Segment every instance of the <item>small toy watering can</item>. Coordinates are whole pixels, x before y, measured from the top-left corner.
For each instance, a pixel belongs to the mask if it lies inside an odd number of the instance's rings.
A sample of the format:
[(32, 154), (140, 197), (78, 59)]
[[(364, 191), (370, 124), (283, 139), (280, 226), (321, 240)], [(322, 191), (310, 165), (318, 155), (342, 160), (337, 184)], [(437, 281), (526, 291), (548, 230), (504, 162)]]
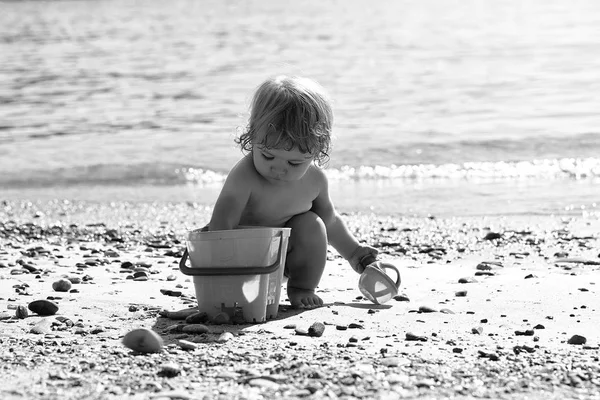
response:
[[(369, 254), (362, 258), (360, 262), (365, 268), (360, 277), (358, 286), (363, 295), (372, 302), (376, 304), (383, 304), (391, 299), (398, 294), (398, 290), (401, 282), (400, 274), (397, 268), (390, 263), (379, 261), (373, 256)], [(395, 281), (384, 271), (393, 270), (397, 276)]]

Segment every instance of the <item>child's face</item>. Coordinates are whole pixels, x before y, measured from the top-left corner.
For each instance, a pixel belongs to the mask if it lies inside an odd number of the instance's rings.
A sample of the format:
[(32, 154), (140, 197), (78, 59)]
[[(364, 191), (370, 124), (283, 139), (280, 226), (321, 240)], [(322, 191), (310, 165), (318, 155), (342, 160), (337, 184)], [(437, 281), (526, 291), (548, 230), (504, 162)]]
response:
[(281, 184), (302, 178), (307, 171), (314, 157), (310, 154), (300, 152), (296, 147), (290, 150), (278, 149), (267, 149), (260, 145), (254, 144), (252, 153), (254, 165), (259, 174), (272, 183)]

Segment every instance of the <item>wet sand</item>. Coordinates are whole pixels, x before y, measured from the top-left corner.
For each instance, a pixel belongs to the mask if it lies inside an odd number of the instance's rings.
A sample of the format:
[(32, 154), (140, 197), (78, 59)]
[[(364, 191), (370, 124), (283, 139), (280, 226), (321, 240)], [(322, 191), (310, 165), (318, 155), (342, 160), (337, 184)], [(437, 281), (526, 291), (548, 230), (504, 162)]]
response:
[[(168, 318), (166, 312), (194, 307), (194, 283), (178, 269), (187, 230), (204, 225), (211, 211), (191, 203), (170, 204), (0, 201), (0, 378), (5, 383), (0, 390), (1, 399), (110, 399), (353, 398), (378, 399), (417, 398), (595, 399), (600, 391), (598, 291), (600, 262), (600, 219), (579, 217), (412, 218), (365, 214), (344, 215), (350, 228), (357, 236), (380, 250), (382, 259), (393, 261), (401, 270), (402, 282), (399, 296), (384, 305), (375, 305), (363, 298), (357, 286), (358, 275), (332, 250), (319, 291), (326, 305), (312, 310), (289, 309), (284, 288), (278, 318), (259, 324), (205, 323), (206, 333), (181, 332), (185, 321)], [(160, 334), (165, 346), (160, 353), (138, 354), (121, 344), (125, 333), (144, 326)], [(41, 316), (26, 308), (32, 301), (49, 299), (59, 307), (55, 315)], [(69, 292), (57, 292), (52, 284), (62, 278), (73, 282)], [(326, 327), (321, 337), (304, 334), (316, 322)]]

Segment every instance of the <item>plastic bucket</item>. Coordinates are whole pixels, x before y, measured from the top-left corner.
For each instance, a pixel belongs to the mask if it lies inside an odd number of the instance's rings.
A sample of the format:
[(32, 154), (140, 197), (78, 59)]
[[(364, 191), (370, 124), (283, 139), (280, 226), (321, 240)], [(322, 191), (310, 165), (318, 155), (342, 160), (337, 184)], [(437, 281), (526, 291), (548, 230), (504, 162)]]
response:
[[(180, 263), (180, 270), (185, 274), (193, 277), (199, 312), (205, 312), (212, 318), (221, 313), (227, 313), (232, 320), (242, 317), (245, 322), (263, 322), (277, 316), (288, 244), (291, 228), (247, 227), (232, 230), (203, 232), (198, 230), (188, 232), (185, 251)], [(186, 267), (186, 261), (189, 256), (191, 267)]]

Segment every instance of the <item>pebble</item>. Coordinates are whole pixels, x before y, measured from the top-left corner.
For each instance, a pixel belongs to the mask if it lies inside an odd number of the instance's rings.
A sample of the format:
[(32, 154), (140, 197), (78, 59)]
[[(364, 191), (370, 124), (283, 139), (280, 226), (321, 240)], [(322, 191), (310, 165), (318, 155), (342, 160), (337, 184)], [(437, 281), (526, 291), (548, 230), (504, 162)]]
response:
[(494, 232), (490, 232), (486, 234), (483, 239), (486, 240), (493, 240), (502, 238), (502, 234), (500, 233)]
[(48, 316), (56, 314), (59, 309), (58, 305), (51, 301), (42, 299), (38, 300), (29, 303), (28, 308), (33, 312), (39, 315), (44, 316)]
[(28, 317), (29, 315), (29, 313), (26, 307), (21, 305), (18, 305), (15, 311), (15, 316), (20, 319), (24, 319)]
[(155, 332), (146, 328), (138, 328), (129, 332), (124, 336), (122, 341), (123, 345), (132, 350), (143, 353), (156, 353), (161, 351), (164, 343), (161, 337)]
[(393, 297), (394, 300), (399, 301), (403, 301), (410, 302), (410, 299), (405, 295), (397, 295)]
[(182, 339), (177, 342), (182, 349), (185, 350), (194, 350), (198, 348), (198, 344), (185, 340)]
[(55, 281), (52, 285), (53, 290), (59, 292), (67, 292), (71, 289), (72, 285), (71, 281), (67, 279), (60, 279), (56, 281)]
[(223, 332), (216, 340), (217, 343), (225, 343), (234, 338), (234, 335), (230, 332)]
[(223, 324), (227, 324), (231, 322), (230, 315), (224, 312), (222, 312), (215, 315), (215, 316), (212, 320), (213, 323), (219, 325)]
[(405, 339), (408, 341), (420, 341), (424, 342), (428, 341), (428, 338), (424, 336), (417, 335), (411, 332), (407, 332), (405, 336)]
[(192, 334), (201, 334), (208, 333), (209, 331), (208, 327), (206, 325), (200, 324), (189, 324), (191, 325), (186, 325), (182, 328), (182, 332)]
[(474, 283), (478, 281), (473, 278), (469, 277), (463, 277), (458, 280), (458, 283), (464, 284), (469, 283)]
[(297, 335), (304, 336), (308, 336), (309, 333), (307, 329), (299, 327), (297, 327), (296, 329), (295, 327), (295, 332)]
[(407, 358), (395, 357), (387, 357), (380, 360), (380, 364), (389, 367), (396, 367), (410, 364), (410, 360), (406, 359)]
[(570, 338), (569, 339), (567, 343), (569, 344), (576, 345), (582, 345), (586, 343), (587, 342), (587, 338), (583, 336), (575, 334)]
[(190, 308), (186, 309), (177, 311), (168, 311), (164, 310), (159, 313), (162, 316), (164, 316), (172, 320), (185, 320), (188, 316), (198, 312), (197, 308)]
[(325, 325), (323, 323), (319, 322), (315, 322), (309, 327), (308, 331), (308, 335), (314, 337), (321, 337), (323, 334), (325, 329)]
[(280, 389), (279, 388), (279, 384), (268, 379), (262, 378), (255, 378), (248, 381), (248, 385), (265, 389), (274, 390)]
[(170, 362), (162, 364), (159, 368), (158, 376), (169, 377), (174, 377), (180, 374), (181, 372), (181, 368), (178, 364), (171, 362)]
[(479, 357), (482, 358), (487, 358), (492, 361), (497, 361), (499, 360), (499, 356), (495, 353), (493, 352), (487, 352), (482, 350), (478, 350)]
[(427, 306), (420, 306), (418, 311), (421, 313), (430, 313), (437, 312), (437, 310), (431, 307)]
[(455, 292), (455, 296), (458, 297), (466, 297), (467, 295), (467, 291), (465, 290), (461, 291), (459, 291)]
[(205, 312), (197, 312), (190, 315), (185, 318), (186, 323), (191, 324), (206, 323), (209, 319), (209, 315)]
[(518, 336), (534, 336), (535, 333), (534, 330), (526, 330), (524, 331), (515, 331), (515, 335)]
[(33, 326), (30, 330), (31, 333), (38, 334), (48, 334), (52, 332), (51, 329), (51, 322), (45, 319), (44, 319)]

